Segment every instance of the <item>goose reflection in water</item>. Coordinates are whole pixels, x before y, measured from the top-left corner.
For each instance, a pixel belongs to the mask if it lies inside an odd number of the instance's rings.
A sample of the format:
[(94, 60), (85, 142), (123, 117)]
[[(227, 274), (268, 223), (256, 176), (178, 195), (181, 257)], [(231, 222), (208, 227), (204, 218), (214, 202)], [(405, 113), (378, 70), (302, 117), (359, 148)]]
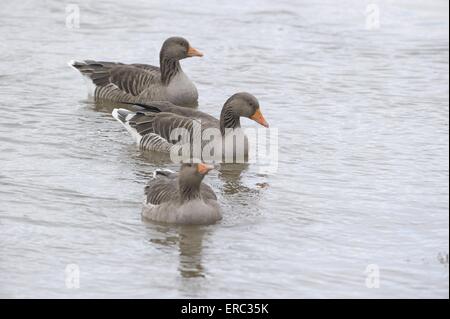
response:
[(240, 193), (244, 194), (253, 191), (248, 187), (242, 184), (242, 174), (249, 168), (249, 164), (245, 163), (239, 164), (231, 164), (221, 163), (219, 170), (219, 177), (223, 183), (223, 193), (226, 195), (231, 195)]
[(187, 278), (204, 277), (204, 268), (202, 264), (202, 260), (203, 240), (206, 233), (207, 233), (208, 227), (202, 226), (175, 226), (157, 225), (156, 230), (163, 235), (163, 238), (154, 238), (150, 239), (150, 242), (157, 245), (168, 246), (174, 246), (178, 245), (179, 255), (179, 260), (178, 271), (183, 278)]

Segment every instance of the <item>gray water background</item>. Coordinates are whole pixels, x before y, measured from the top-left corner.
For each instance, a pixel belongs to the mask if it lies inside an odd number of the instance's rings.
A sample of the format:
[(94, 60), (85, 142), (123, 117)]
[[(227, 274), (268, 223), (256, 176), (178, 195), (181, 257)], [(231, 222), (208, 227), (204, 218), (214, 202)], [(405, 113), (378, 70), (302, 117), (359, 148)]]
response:
[[(42, 297), (46, 298), (113, 297), (161, 298), (184, 297), (252, 297), (301, 298), (431, 297), (448, 298), (449, 204), (449, 1), (228, 1), (224, 2), (76, 1), (80, 11), (80, 27), (73, 24), (63, 1), (41, 1), (1, 1), (0, 24), (0, 297)], [(277, 174), (259, 174), (258, 164), (211, 173), (206, 180), (217, 192), (224, 214), (223, 222), (209, 227), (172, 227), (141, 221), (140, 212), (144, 186), (154, 168), (178, 168), (139, 152), (122, 126), (111, 117), (110, 108), (89, 103), (83, 79), (65, 64), (72, 59), (91, 59), (157, 64), (161, 43), (171, 35), (182, 35), (206, 55), (183, 61), (183, 68), (199, 87), (200, 109), (217, 116), (225, 100), (236, 91), (249, 91), (258, 97), (267, 121), (279, 131), (279, 160)], [(75, 264), (81, 272), (79, 289), (66, 288), (68, 264)], [(367, 288), (367, 271), (379, 268), (379, 288)], [(379, 11), (379, 27), (374, 23), (372, 2)], [(256, 124), (245, 120), (246, 128)]]

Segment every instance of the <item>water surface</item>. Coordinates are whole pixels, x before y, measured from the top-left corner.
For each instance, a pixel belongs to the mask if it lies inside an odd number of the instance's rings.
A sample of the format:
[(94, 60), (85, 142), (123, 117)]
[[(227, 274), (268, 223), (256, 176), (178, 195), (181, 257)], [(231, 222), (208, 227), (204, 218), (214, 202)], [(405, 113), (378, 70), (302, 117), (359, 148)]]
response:
[[(366, 28), (366, 1), (282, 1), (209, 3), (200, 1), (161, 3), (150, 1), (76, 1), (80, 9), (80, 28), (66, 28), (66, 6), (60, 1), (6, 1), (0, 13), (0, 98), (0, 297), (76, 297), (226, 297), (339, 297), (430, 297), (449, 298), (448, 262), (449, 240), (449, 29), (448, 1), (378, 1), (380, 28)], [(205, 53), (204, 58), (182, 61), (183, 68), (199, 87), (201, 110), (218, 116), (225, 100), (236, 91), (249, 91), (259, 98), (266, 120), (279, 131), (279, 161), (277, 174), (260, 174), (257, 164), (230, 168), (210, 174), (207, 179), (217, 193), (224, 213), (224, 221), (209, 227), (174, 227), (144, 222), (140, 216), (143, 189), (153, 169), (178, 167), (139, 152), (122, 126), (110, 116), (111, 109), (88, 102), (83, 79), (65, 64), (72, 59), (90, 59), (157, 64), (160, 45), (166, 37), (180, 34)], [(75, 263), (80, 269), (80, 289), (66, 288), (66, 265)], [(379, 268), (380, 288), (367, 288), (367, 268)], [(256, 126), (250, 121), (244, 121), (246, 127)]]

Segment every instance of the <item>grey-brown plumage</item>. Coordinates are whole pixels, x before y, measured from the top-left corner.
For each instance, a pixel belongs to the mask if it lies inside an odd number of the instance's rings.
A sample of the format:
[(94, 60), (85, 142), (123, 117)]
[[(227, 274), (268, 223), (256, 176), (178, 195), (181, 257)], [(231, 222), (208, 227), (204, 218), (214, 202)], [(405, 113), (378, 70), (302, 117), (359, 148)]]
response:
[(153, 177), (149, 182), (145, 189), (146, 196), (143, 207), (142, 214), (144, 218), (160, 222), (183, 224), (211, 224), (216, 222), (222, 218), (216, 195), (210, 187), (202, 182), (203, 178), (213, 167), (205, 164), (198, 163), (182, 164), (179, 174), (168, 171), (156, 171)]
[(105, 100), (115, 102), (148, 103), (159, 100), (166, 100), (183, 106), (196, 105), (198, 98), (198, 93), (196, 87), (183, 71), (179, 61), (185, 58), (195, 56), (203, 56), (200, 52), (189, 45), (188, 41), (180, 37), (171, 37), (163, 43), (160, 53), (160, 67), (144, 64), (129, 64), (91, 60), (87, 60), (80, 62), (74, 61), (69, 64), (79, 71), (94, 85), (93, 90), (89, 93), (97, 100)]
[[(223, 106), (220, 119), (214, 117), (203, 112), (178, 106), (168, 102), (154, 102), (147, 105), (139, 104), (142, 107), (148, 108), (147, 110), (138, 112), (133, 112), (123, 109), (115, 109), (112, 114), (117, 120), (121, 122), (134, 137), (139, 146), (142, 150), (170, 152), (173, 146), (177, 144), (193, 141), (195, 137), (199, 137), (208, 129), (216, 129), (222, 140), (221, 155), (227, 154), (233, 158), (242, 155), (245, 157), (248, 155), (248, 142), (245, 136), (241, 130), (240, 117), (246, 117), (254, 120), (264, 126), (269, 127), (261, 113), (258, 101), (254, 96), (248, 93), (243, 92), (235, 94), (228, 99)], [(235, 146), (231, 143), (232, 149), (224, 149), (226, 145), (230, 145), (229, 140), (233, 141), (234, 137), (242, 135), (244, 143), (243, 147)], [(172, 138), (176, 129), (184, 129), (187, 135), (177, 140)], [(202, 149), (210, 141), (202, 139)], [(216, 156), (215, 159), (222, 159), (223, 156)]]

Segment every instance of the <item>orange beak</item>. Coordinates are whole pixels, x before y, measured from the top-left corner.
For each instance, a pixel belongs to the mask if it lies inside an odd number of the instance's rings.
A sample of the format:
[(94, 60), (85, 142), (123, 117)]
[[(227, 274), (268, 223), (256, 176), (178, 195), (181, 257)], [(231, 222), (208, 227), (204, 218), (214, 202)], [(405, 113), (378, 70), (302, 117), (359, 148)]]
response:
[(258, 123), (263, 126), (267, 128), (269, 127), (269, 125), (262, 114), (259, 108), (256, 111), (250, 118)]
[(197, 167), (197, 170), (200, 174), (205, 175), (210, 171), (214, 169), (214, 167), (215, 166), (202, 163), (199, 163)]
[(188, 51), (187, 53), (188, 57), (192, 57), (196, 56), (201, 57), (203, 56), (203, 53), (196, 49), (190, 46), (189, 47)]

